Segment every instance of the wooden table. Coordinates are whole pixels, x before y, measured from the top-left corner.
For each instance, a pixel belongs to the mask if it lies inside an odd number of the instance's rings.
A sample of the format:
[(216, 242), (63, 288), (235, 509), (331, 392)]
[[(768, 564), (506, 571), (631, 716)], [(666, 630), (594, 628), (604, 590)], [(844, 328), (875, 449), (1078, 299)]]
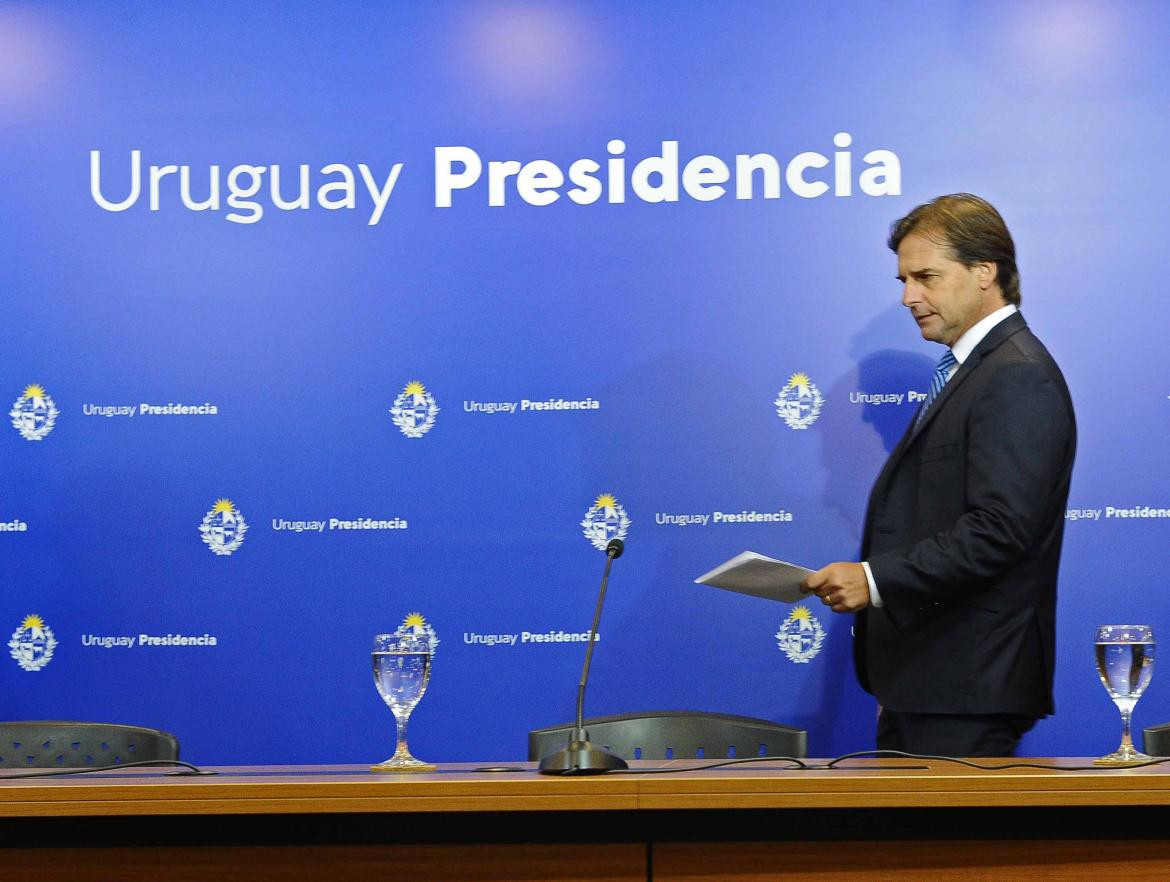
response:
[(541, 777), (526, 763), (516, 772), (477, 772), (474, 764), (448, 765), (425, 775), (373, 775), (363, 766), (233, 767), (208, 777), (175, 777), (150, 770), (0, 782), (0, 878), (77, 879), (499, 879), (738, 880), (818, 877), (824, 879), (1103, 879), (1170, 879), (1170, 765), (1131, 770), (1057, 771), (1087, 759), (1035, 760), (1051, 768), (986, 772), (943, 763), (902, 760), (854, 760), (843, 769), (794, 771), (778, 763), (662, 774), (651, 770), (699, 766), (703, 761), (637, 762), (630, 774), (582, 777)]

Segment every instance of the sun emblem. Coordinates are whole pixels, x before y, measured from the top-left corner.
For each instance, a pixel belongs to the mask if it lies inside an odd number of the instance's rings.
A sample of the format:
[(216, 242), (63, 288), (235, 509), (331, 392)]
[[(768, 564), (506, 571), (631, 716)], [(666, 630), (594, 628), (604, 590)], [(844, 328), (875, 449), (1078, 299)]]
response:
[(38, 614), (30, 614), (23, 619), (20, 625), (13, 634), (8, 644), (12, 658), (17, 661), (23, 671), (39, 671), (52, 660), (57, 641), (52, 631)]
[(395, 424), (403, 434), (410, 438), (421, 438), (435, 425), (435, 418), (440, 409), (434, 397), (418, 379), (407, 383), (402, 392), (395, 400), (389, 411)]
[(423, 615), (417, 612), (412, 612), (406, 616), (398, 631), (399, 635), (408, 635), (425, 640), (428, 646), (428, 651), (433, 654), (439, 641), (432, 626), (426, 621)]
[(802, 372), (798, 372), (791, 375), (787, 383), (780, 391), (774, 403), (777, 413), (791, 429), (807, 429), (819, 416), (824, 400), (819, 391), (808, 375)]
[(814, 615), (804, 606), (798, 606), (793, 608), (775, 636), (779, 647), (793, 663), (807, 663), (820, 652), (825, 636), (825, 631)]
[(224, 556), (232, 554), (243, 542), (248, 526), (243, 516), (229, 499), (220, 497), (206, 514), (199, 529), (203, 540), (215, 555)]
[(29, 384), (17, 399), (9, 413), (13, 427), (27, 440), (40, 441), (51, 431), (59, 414), (58, 410), (53, 400), (40, 384)]
[(587, 539), (599, 550), (604, 551), (609, 541), (614, 538), (624, 540), (632, 523), (625, 510), (612, 493), (602, 493), (596, 499), (593, 506), (587, 511), (584, 519), (580, 524)]

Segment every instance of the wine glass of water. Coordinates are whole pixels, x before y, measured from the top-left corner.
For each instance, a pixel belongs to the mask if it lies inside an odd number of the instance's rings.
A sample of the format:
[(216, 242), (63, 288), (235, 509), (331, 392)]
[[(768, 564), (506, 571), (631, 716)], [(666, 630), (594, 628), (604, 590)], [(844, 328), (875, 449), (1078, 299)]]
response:
[(1131, 738), (1131, 718), (1134, 707), (1146, 688), (1152, 676), (1155, 644), (1152, 627), (1148, 625), (1106, 625), (1098, 627), (1095, 644), (1097, 669), (1102, 682), (1122, 716), (1122, 738), (1120, 746), (1115, 752), (1095, 760), (1094, 764), (1105, 765), (1121, 764), (1148, 761), (1151, 757), (1134, 748)]
[(407, 745), (407, 724), (412, 711), (425, 692), (429, 681), (434, 645), (427, 635), (401, 630), (395, 633), (377, 635), (374, 639), (372, 655), (373, 674), (377, 690), (394, 715), (397, 728), (396, 750), (392, 757), (372, 767), (372, 771), (385, 772), (433, 771), (437, 766), (420, 761), (412, 756)]

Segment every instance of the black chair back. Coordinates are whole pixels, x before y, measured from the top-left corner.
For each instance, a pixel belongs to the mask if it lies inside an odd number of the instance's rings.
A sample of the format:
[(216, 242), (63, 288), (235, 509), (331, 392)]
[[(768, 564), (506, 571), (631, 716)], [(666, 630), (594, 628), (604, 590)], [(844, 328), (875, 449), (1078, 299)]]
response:
[(154, 760), (178, 760), (179, 742), (175, 736), (162, 730), (129, 725), (70, 721), (20, 721), (16, 722), (0, 722), (0, 768), (28, 767), (39, 768), (75, 768), (111, 766), (130, 762)]
[[(703, 712), (673, 711), (657, 711), (597, 717), (584, 721), (589, 741), (625, 759), (704, 758), (708, 759), (741, 758), (756, 756), (788, 756), (800, 758), (807, 756), (807, 731), (756, 718)], [(528, 757), (534, 761), (565, 747), (575, 725), (570, 723), (529, 731)]]
[(1166, 757), (1170, 756), (1170, 723), (1165, 723), (1157, 726), (1144, 728), (1143, 751), (1151, 756)]

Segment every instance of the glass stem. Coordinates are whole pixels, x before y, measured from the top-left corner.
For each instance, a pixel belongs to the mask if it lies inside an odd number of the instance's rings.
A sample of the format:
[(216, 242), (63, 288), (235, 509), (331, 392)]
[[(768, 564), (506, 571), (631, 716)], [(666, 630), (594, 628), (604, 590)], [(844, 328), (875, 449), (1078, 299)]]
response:
[(1134, 751), (1131, 736), (1131, 719), (1133, 710), (1133, 706), (1120, 706), (1119, 709), (1121, 714), (1123, 730), (1120, 751)]
[(399, 714), (395, 714), (396, 726), (396, 743), (395, 758), (408, 758), (410, 755), (407, 745), (407, 727), (410, 714), (410, 709), (406, 709)]

